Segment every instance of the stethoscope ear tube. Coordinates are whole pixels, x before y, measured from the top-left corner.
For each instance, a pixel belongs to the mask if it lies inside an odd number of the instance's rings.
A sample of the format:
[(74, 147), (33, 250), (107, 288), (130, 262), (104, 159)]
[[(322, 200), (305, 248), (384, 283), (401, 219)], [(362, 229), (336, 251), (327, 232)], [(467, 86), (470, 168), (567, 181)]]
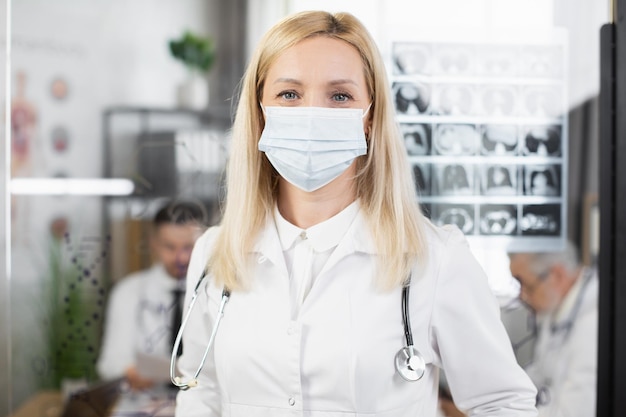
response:
[(196, 286), (191, 300), (183, 321), (176, 337), (172, 352), (170, 363), (170, 379), (173, 385), (183, 390), (187, 390), (198, 385), (198, 377), (204, 365), (210, 349), (214, 342), (223, 314), (225, 306), (229, 299), (230, 295), (230, 291), (224, 287), (222, 293), (221, 301), (215, 323), (201, 361), (196, 371), (191, 379), (187, 382), (183, 382), (182, 378), (175, 375), (176, 369), (175, 370), (178, 349), (181, 342), (183, 333), (197, 298), (198, 294), (198, 290), (201, 284), (206, 277), (206, 270), (200, 278)]

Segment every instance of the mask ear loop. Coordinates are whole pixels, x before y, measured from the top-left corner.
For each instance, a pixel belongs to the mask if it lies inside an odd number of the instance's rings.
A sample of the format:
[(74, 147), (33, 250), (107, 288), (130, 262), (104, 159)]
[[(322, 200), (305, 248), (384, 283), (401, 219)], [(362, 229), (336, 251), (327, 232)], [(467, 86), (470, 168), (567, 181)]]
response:
[(370, 102), (370, 103), (363, 113), (362, 118), (365, 118), (367, 115), (369, 111), (373, 104), (373, 102)]
[[(369, 146), (369, 140), (371, 128), (371, 123), (372, 122), (368, 123), (364, 133), (365, 133), (366, 140), (368, 143)], [(373, 101), (370, 102), (370, 103), (363, 113), (362, 119), (365, 119), (373, 104)]]
[[(277, 190), (279, 182), (279, 175), (275, 168), (273, 167), (267, 158), (265, 158), (265, 162), (266, 162), (271, 165), (272, 173), (272, 180), (271, 189), (275, 191)], [(264, 122), (267, 117), (266, 110), (262, 103), (260, 102), (259, 101), (259, 105), (262, 111), (262, 113), (264, 117)]]
[(261, 102), (259, 101), (258, 103), (260, 107), (261, 111), (261, 115), (260, 122), (264, 125), (267, 119), (266, 109), (265, 108)]

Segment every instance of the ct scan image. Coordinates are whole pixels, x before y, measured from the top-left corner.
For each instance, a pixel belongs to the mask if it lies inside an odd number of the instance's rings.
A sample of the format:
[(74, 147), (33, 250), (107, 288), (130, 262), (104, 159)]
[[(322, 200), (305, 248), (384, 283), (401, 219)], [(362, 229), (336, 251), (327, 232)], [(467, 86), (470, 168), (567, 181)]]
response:
[(477, 154), (480, 146), (480, 133), (477, 125), (465, 124), (440, 124), (435, 127), (436, 133), (434, 139), (434, 147), (436, 154), (443, 155), (461, 155), (468, 156)]
[(519, 59), (520, 75), (529, 77), (538, 78), (554, 79), (563, 77), (564, 73), (564, 50), (562, 45), (525, 45), (520, 48)]
[(539, 117), (545, 117), (552, 118), (562, 116), (564, 112), (564, 105), (562, 87), (552, 86), (527, 86), (522, 89), (521, 106), (520, 114), (524, 116)]
[(488, 204), (480, 207), (480, 234), (485, 235), (514, 235), (517, 231), (517, 208), (513, 205), (504, 205)]
[(432, 214), (431, 219), (436, 225), (441, 226), (448, 224), (456, 225), (464, 234), (474, 234), (474, 215), (475, 211), (473, 205), (459, 204), (461, 205), (451, 204), (432, 204)]
[(439, 195), (451, 196), (474, 195), (474, 166), (469, 164), (443, 164), (435, 166), (437, 191)]
[(411, 123), (404, 123), (399, 125), (403, 136), (405, 147), (409, 156), (418, 156), (429, 155), (431, 152), (431, 128), (429, 124)]
[(417, 82), (397, 82), (393, 83), (392, 88), (393, 95), (396, 112), (400, 115), (413, 115), (428, 114), (431, 102), (431, 89), (428, 85), (415, 81)]
[(528, 155), (558, 157), (562, 155), (562, 142), (561, 127), (558, 125), (544, 125), (542, 126), (528, 126), (524, 128), (523, 145), (523, 154)]
[(436, 100), (433, 104), (435, 107), (432, 112), (440, 115), (461, 116), (468, 116), (476, 114), (474, 102), (475, 93), (474, 88), (470, 85), (455, 84), (451, 85), (437, 85), (435, 88), (436, 96)]
[(484, 196), (509, 196), (518, 194), (518, 167), (514, 165), (488, 165), (486, 166), (482, 166), (482, 172), (481, 181), (482, 185), (481, 189)]
[(560, 195), (560, 180), (561, 178), (560, 165), (554, 164), (552, 165), (548, 165), (526, 166), (524, 169), (524, 194), (526, 195), (551, 197)]
[(518, 70), (518, 63), (519, 49), (512, 45), (478, 45), (476, 49), (476, 58), (475, 70), (477, 75), (491, 77), (513, 77), (517, 76)]
[(462, 44), (438, 44), (434, 51), (434, 73), (442, 75), (461, 75), (465, 76), (470, 75), (474, 72), (474, 49), (473, 45)]
[(393, 44), (392, 49), (393, 73), (396, 75), (408, 75), (429, 74), (429, 67), (432, 61), (431, 52), (431, 45), (427, 44), (406, 42), (397, 42)]
[(559, 236), (561, 233), (561, 206), (558, 204), (545, 204), (543, 205), (526, 205), (522, 207), (522, 216), (520, 222), (521, 234), (531, 236)]
[(481, 153), (484, 155), (507, 156), (517, 155), (518, 149), (518, 128), (516, 125), (498, 124), (489, 124), (481, 126)]
[(479, 92), (480, 114), (491, 117), (499, 117), (512, 116), (517, 113), (517, 108), (518, 92), (513, 86), (505, 85), (484, 85), (479, 88)]

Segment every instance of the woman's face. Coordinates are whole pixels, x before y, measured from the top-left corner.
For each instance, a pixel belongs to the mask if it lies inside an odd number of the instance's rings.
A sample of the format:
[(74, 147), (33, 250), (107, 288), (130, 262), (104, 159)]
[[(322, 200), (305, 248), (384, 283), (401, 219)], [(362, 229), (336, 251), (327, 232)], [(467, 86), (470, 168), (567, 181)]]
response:
[(285, 51), (270, 67), (264, 85), (262, 96), (262, 105), (269, 106), (347, 108), (361, 108), (364, 112), (370, 104), (370, 96), (368, 92), (361, 57), (356, 49), (344, 41), (323, 36), (316, 36), (304, 40)]

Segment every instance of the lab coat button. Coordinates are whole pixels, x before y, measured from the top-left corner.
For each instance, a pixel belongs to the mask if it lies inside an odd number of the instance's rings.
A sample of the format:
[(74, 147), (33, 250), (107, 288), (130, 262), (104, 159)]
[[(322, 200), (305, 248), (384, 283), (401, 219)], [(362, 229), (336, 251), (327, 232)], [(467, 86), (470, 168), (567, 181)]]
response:
[(291, 325), (288, 325), (287, 332), (288, 335), (292, 335), (296, 333), (296, 328), (293, 324), (289, 324)]
[(267, 259), (267, 257), (263, 255), (261, 257), (260, 255), (257, 261), (259, 265), (260, 264), (264, 263)]
[(292, 397), (290, 398), (289, 398), (288, 402), (290, 406), (294, 406), (296, 402), (294, 398)]

